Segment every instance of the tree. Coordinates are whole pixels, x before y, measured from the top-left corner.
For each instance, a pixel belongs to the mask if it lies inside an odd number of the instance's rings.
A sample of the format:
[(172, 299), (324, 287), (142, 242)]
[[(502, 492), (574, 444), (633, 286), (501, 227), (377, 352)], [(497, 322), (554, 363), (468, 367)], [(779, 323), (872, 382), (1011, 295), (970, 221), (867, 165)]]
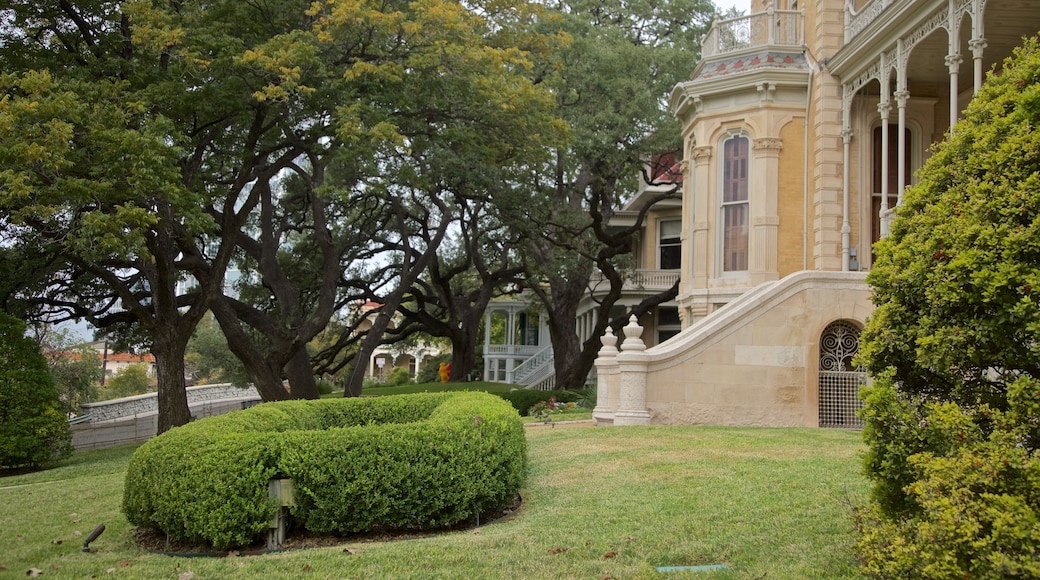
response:
[[(377, 239), (393, 269), (394, 278), (372, 288), (371, 299), (383, 304), (361, 342), (346, 380), (345, 395), (359, 395), (367, 359), (382, 340), (405, 296), (436, 257), (438, 249), (464, 207), (470, 203), (491, 203), (492, 193), (511, 177), (516, 167), (538, 162), (545, 158), (545, 147), (558, 141), (563, 129), (552, 113), (550, 92), (532, 82), (526, 71), (531, 65), (528, 55), (517, 46), (517, 38), (532, 44), (540, 39), (527, 33), (528, 5), (503, 3), (464, 5), (445, 1), (433, 10), (429, 4), (411, 5), (398, 13), (419, 31), (406, 56), (378, 59), (387, 66), (374, 69), (370, 81), (378, 81), (384, 91), (378, 100), (359, 103), (363, 115), (394, 135), (376, 152), (381, 176), (365, 181), (365, 193), (377, 197), (389, 220)], [(392, 57), (399, 49), (397, 23), (377, 30), (372, 44), (384, 43)], [(336, 21), (336, 26), (355, 28), (354, 20)]]
[(195, 384), (232, 383), (238, 386), (247, 386), (249, 377), (239, 359), (235, 357), (228, 347), (227, 341), (218, 324), (212, 316), (207, 316), (198, 325), (187, 346), (186, 357), (186, 369), (189, 377)]
[(431, 262), (425, 275), (419, 278), (398, 310), (405, 320), (391, 336), (405, 336), (409, 333), (421, 331), (433, 336), (447, 338), (451, 345), (451, 368), (449, 381), (466, 380), (477, 366), (478, 344), (484, 313), (492, 298), (516, 291), (516, 281), (524, 272), (517, 256), (518, 240), (506, 226), (489, 215), (492, 204), (463, 204), (458, 219), (458, 235), (442, 248), (436, 260)]
[(147, 393), (149, 385), (148, 371), (145, 364), (131, 364), (117, 370), (112, 377), (107, 380), (103, 390), (104, 399), (112, 399), (132, 396)]
[[(711, 3), (703, 0), (674, 0), (662, 3), (588, 2), (554, 2), (549, 4), (559, 19), (546, 24), (573, 37), (573, 43), (541, 63), (535, 74), (554, 89), (557, 113), (572, 127), (573, 138), (569, 146), (558, 148), (551, 162), (540, 168), (524, 186), (538, 193), (531, 198), (517, 197), (505, 199), (506, 222), (519, 227), (527, 242), (523, 252), (527, 283), (546, 310), (555, 357), (556, 382), (565, 389), (583, 386), (599, 348), (599, 337), (611, 320), (609, 313), (621, 294), (633, 240), (641, 230), (642, 218), (656, 200), (650, 200), (632, 227), (616, 228), (610, 224), (611, 217), (635, 192), (641, 174), (649, 183), (654, 181), (647, 167), (663, 153), (680, 151), (679, 127), (664, 103), (664, 96), (693, 70), (699, 55), (699, 42), (716, 13)], [(574, 324), (580, 300), (587, 295), (593, 275), (600, 275), (610, 288), (597, 306), (599, 316), (592, 336), (582, 344)], [(634, 310), (637, 315), (676, 296), (678, 288), (647, 300)], [(678, 195), (678, 186), (659, 198)]]
[(88, 344), (76, 344), (67, 332), (50, 330), (42, 335), (40, 342), (41, 349), (47, 359), (48, 368), (63, 408), (63, 413), (69, 417), (79, 414), (83, 403), (88, 403), (97, 400), (98, 390), (103, 373), (102, 362), (96, 351)]
[[(179, 3), (176, 11), (165, 11), (148, 2), (20, 2), (9, 2), (0, 39), (0, 119), (0, 219), (5, 224), (4, 243), (30, 247), (46, 258), (41, 269), (52, 274), (19, 291), (18, 298), (39, 305), (32, 310), (50, 321), (83, 317), (102, 330), (137, 328), (157, 359), (160, 432), (189, 421), (183, 367), (185, 347), (195, 327), (221, 289), (225, 269), (234, 252), (234, 237), (257, 202), (252, 184), (271, 179), (298, 155), (295, 139), (281, 132), (291, 104), (258, 98), (270, 77), (242, 59), (274, 32), (279, 22), (265, 6), (237, 2)], [(283, 7), (286, 14), (303, 14), (303, 4)]]
[(25, 324), (0, 312), (0, 468), (38, 468), (71, 452), (71, 433), (49, 373), (46, 360), (33, 340), (25, 336)]
[(877, 262), (868, 277), (877, 307), (862, 336), (861, 357), (874, 377), (874, 386), (865, 392), (866, 473), (874, 482), (870, 506), (860, 512), (860, 549), (868, 572), (876, 576), (921, 578), (1038, 576), (1040, 458), (1040, 229), (1040, 46), (1034, 37), (1005, 62), (1000, 73), (991, 75), (953, 130), (921, 170), (919, 183), (908, 190), (889, 237), (876, 244)]

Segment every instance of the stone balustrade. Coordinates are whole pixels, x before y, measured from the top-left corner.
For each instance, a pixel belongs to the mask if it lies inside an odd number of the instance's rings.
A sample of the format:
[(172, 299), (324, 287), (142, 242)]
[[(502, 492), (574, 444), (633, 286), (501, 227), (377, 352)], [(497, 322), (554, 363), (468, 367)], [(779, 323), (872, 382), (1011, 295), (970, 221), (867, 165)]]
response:
[[(94, 423), (132, 417), (151, 412), (157, 412), (158, 408), (157, 392), (82, 405), (83, 413), (74, 419), (73, 423)], [(259, 395), (254, 387), (241, 388), (228, 383), (190, 387), (186, 389), (189, 406), (204, 402), (231, 399), (247, 399), (251, 398), (260, 399)]]

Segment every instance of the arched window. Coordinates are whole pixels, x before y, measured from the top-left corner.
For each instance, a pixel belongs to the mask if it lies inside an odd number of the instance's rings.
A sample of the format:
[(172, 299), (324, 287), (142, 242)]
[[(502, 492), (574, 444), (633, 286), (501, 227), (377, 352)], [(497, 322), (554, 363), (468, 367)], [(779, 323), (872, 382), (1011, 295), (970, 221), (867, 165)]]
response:
[(742, 135), (734, 135), (723, 142), (722, 169), (722, 201), (721, 206), (722, 272), (736, 272), (747, 271), (748, 263), (749, 205), (748, 201), (749, 181), (749, 139)]
[(858, 395), (860, 387), (866, 383), (867, 374), (853, 364), (853, 359), (858, 352), (860, 329), (848, 321), (837, 321), (827, 326), (820, 338), (819, 383), (819, 427), (862, 428), (864, 423), (856, 414), (863, 405)]

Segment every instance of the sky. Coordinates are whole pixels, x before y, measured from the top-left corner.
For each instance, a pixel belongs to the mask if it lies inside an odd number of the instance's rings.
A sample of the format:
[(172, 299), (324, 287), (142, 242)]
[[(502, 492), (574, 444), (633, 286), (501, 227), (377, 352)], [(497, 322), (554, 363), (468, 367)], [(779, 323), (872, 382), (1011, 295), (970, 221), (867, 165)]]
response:
[(750, 10), (750, 0), (713, 0), (713, 3), (718, 6), (721, 12), (726, 12), (731, 7), (735, 7), (742, 11), (744, 14), (748, 14)]

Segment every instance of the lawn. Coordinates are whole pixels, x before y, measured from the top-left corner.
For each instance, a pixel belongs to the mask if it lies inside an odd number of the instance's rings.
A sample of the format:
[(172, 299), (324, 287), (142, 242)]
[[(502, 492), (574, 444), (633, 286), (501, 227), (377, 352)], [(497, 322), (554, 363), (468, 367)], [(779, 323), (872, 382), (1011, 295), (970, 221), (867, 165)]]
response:
[[(868, 484), (860, 474), (860, 436), (857, 432), (816, 429), (771, 429), (663, 426), (608, 428), (558, 426), (529, 428), (530, 473), (519, 512), (479, 528), (391, 541), (363, 541), (347, 538), (338, 546), (243, 557), (177, 557), (147, 552), (134, 545), (129, 525), (120, 512), (123, 472), (133, 446), (78, 453), (58, 469), (0, 479), (0, 577), (25, 578), (30, 569), (41, 570), (44, 578), (388, 578), (859, 578), (851, 548), (850, 502), (864, 501)], [(726, 565), (723, 570), (657, 573), (657, 566)], [(85, 536), (100, 522), (108, 528), (92, 545), (91, 554), (80, 551)]]

